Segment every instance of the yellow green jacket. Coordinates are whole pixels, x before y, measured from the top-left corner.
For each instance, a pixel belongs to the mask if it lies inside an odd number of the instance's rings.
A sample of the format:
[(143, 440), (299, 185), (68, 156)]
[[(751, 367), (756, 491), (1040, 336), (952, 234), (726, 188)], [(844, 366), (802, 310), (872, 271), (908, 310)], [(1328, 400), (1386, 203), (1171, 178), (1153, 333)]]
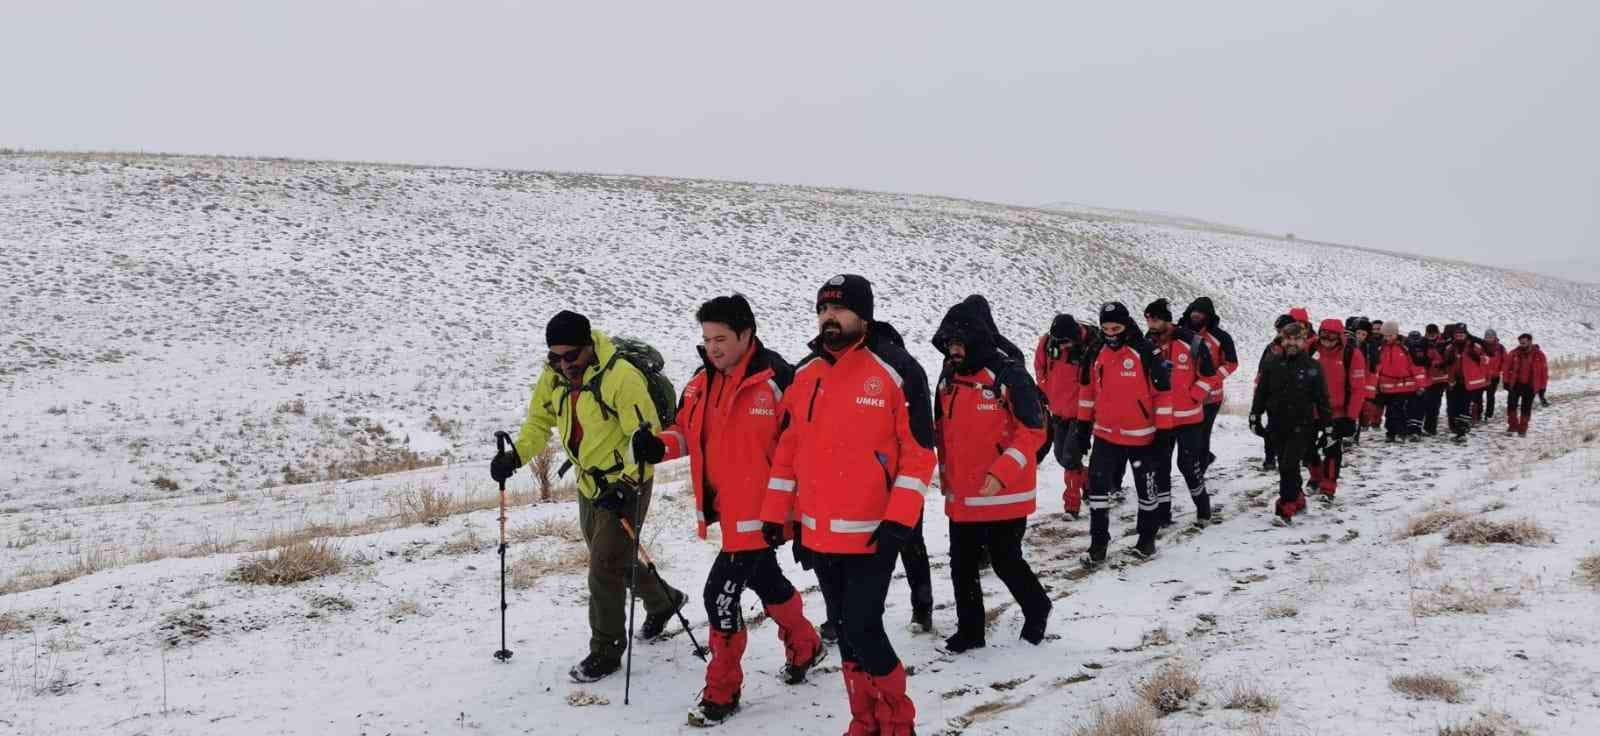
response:
[(630, 439), (640, 422), (640, 416), (653, 427), (659, 429), (659, 421), (643, 374), (628, 361), (620, 359), (604, 370), (617, 351), (609, 337), (596, 329), (591, 332), (597, 360), (586, 371), (581, 385), (587, 386), (601, 373), (598, 390), (605, 403), (615, 411), (615, 416), (604, 413), (591, 390), (582, 390), (575, 413), (584, 431), (576, 456), (569, 447), (574, 415), (570, 393), (573, 386), (560, 371), (547, 365), (534, 386), (526, 417), (515, 443), (518, 456), (526, 463), (547, 445), (551, 429), (558, 430), (562, 448), (573, 463), (580, 493), (587, 498), (594, 498), (598, 491), (590, 470), (602, 470), (607, 480), (616, 480), (624, 474), (635, 480), (649, 480), (654, 473), (633, 463), (630, 450)]

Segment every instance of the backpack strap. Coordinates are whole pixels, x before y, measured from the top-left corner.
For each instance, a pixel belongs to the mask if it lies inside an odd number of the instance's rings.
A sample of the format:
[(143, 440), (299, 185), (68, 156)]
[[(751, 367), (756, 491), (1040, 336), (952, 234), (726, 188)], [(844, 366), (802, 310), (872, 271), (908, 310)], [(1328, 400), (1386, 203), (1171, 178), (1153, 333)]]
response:
[(592, 392), (594, 400), (601, 411), (603, 417), (610, 419), (618, 418), (618, 413), (604, 401), (600, 386), (603, 378), (621, 357), (620, 351), (612, 355), (601, 369), (578, 390)]

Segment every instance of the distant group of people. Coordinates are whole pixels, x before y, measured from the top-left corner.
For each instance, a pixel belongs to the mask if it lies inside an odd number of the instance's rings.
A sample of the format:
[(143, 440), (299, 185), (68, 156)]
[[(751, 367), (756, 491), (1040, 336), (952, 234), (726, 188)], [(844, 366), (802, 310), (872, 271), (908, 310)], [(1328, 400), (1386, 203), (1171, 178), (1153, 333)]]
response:
[[(931, 341), (944, 360), (932, 384), (894, 326), (875, 318), (872, 284), (849, 273), (828, 280), (815, 295), (817, 335), (795, 366), (760, 340), (756, 318), (743, 295), (716, 296), (698, 307), (702, 363), (672, 404), (663, 402), (650, 371), (620, 357), (619, 343), (573, 312), (560, 312), (547, 324), (548, 366), (538, 380), (514, 449), (491, 462), (491, 476), (502, 481), (544, 448), (553, 429), (578, 473), (580, 523), (590, 551), (589, 655), (570, 670), (573, 681), (590, 682), (617, 672), (627, 645), (624, 616), (630, 587), (646, 607), (638, 639), (657, 638), (689, 597), (658, 580), (631, 576), (636, 542), (618, 530), (624, 519), (637, 529), (649, 508), (654, 464), (688, 456), (700, 537), (720, 526), (721, 548), (702, 586), (711, 653), (699, 702), (688, 714), (693, 726), (720, 724), (739, 710), (746, 636), (740, 600), (747, 586), (759, 597), (784, 646), (783, 680), (799, 684), (836, 641), (850, 711), (849, 734), (912, 734), (916, 710), (882, 616), (895, 567), (905, 565), (915, 629), (932, 631), (933, 593), (923, 529), (924, 496), (937, 488), (948, 520), (956, 629), (943, 645), (952, 655), (987, 645), (980, 570), (988, 565), (1019, 604), (1023, 641), (1044, 641), (1052, 603), (1021, 550), (1029, 516), (1037, 509), (1037, 467), (1052, 454), (1064, 472), (1063, 509), (1075, 520), (1088, 505), (1090, 542), (1081, 564), (1092, 570), (1108, 561), (1112, 502), (1130, 471), (1138, 501), (1133, 558), (1153, 558), (1160, 530), (1173, 525), (1171, 490), (1174, 463), (1188, 490), (1199, 527), (1216, 519), (1207, 486), (1212, 429), (1240, 360), (1211, 300), (1202, 296), (1175, 315), (1164, 298), (1145, 306), (1143, 331), (1122, 302), (1107, 302), (1090, 321), (1058, 314), (1036, 343), (1031, 376), (1024, 353), (1000, 332), (984, 297), (973, 295), (948, 308)], [(1527, 335), (1509, 352), (1457, 325), (1401, 341), (1395, 324), (1327, 319), (1314, 331), (1303, 309), (1282, 317), (1263, 356), (1250, 410), (1250, 426), (1264, 437), (1268, 465), (1281, 471), (1275, 519), (1288, 524), (1305, 503), (1299, 467), (1309, 467), (1312, 487), (1332, 497), (1346, 444), (1385, 418), (1390, 441), (1436, 432), (1439, 396), (1448, 396), (1449, 426), (1462, 438), (1479, 417), (1492, 417), (1497, 383), (1508, 389), (1508, 428), (1521, 433), (1548, 377), (1544, 359)], [(775, 550), (791, 541), (795, 560), (816, 574), (826, 609), (823, 625), (814, 627)]]

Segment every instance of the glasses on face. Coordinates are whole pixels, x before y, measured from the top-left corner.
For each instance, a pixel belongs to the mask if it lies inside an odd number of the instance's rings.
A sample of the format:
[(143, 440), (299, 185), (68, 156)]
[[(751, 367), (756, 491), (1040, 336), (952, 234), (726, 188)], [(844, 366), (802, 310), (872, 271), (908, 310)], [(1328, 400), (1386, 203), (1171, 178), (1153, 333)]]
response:
[(576, 363), (582, 352), (582, 348), (579, 348), (563, 352), (550, 351), (547, 355), (547, 361), (553, 365), (560, 365), (570, 363)]

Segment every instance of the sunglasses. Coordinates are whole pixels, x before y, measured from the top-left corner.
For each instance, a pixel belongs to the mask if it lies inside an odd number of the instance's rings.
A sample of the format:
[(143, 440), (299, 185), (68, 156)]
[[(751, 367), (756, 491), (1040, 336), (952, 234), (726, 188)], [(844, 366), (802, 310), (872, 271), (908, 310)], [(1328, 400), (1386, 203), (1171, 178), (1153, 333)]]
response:
[(576, 363), (583, 351), (582, 347), (562, 353), (551, 351), (547, 355), (547, 359), (550, 364), (555, 365), (570, 363)]

